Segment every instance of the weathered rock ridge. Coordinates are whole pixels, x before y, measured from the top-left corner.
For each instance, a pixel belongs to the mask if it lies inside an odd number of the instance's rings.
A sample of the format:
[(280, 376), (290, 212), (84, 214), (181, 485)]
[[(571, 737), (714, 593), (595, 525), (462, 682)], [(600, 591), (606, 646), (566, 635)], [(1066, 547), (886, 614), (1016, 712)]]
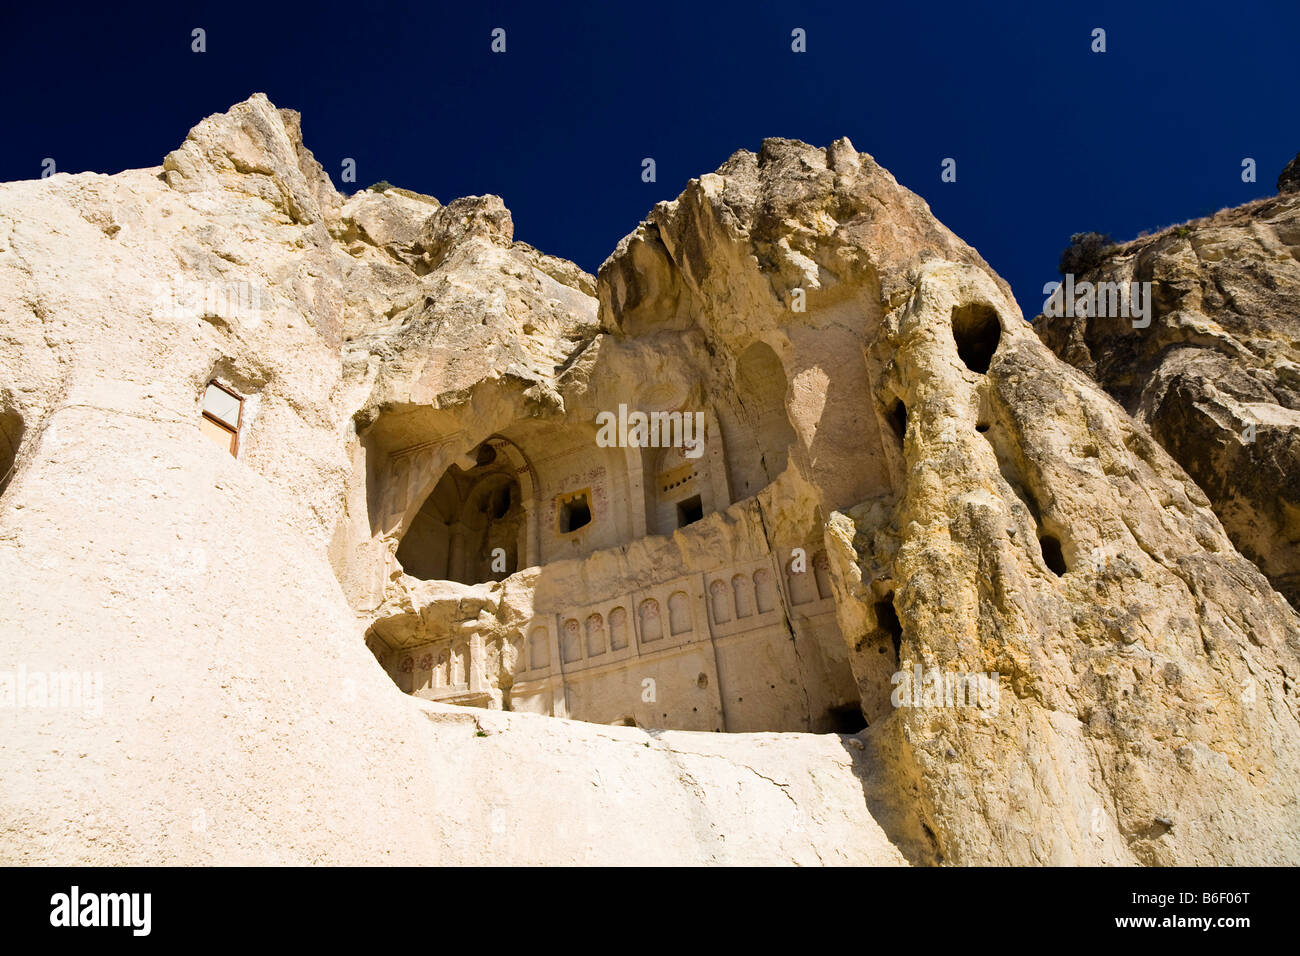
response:
[[(881, 167), (842, 138), (825, 149), (774, 139), (690, 183), (621, 242), (596, 277), (514, 240), (510, 214), (495, 196), (439, 201), (402, 190), (339, 195), (303, 143), (298, 117), (258, 96), (201, 122), (159, 168), (0, 185), (0, 486), (1, 666), (24, 675), (101, 674), (98, 703), (0, 707), (0, 858), (8, 862), (144, 862), (1222, 864), (1300, 862), (1300, 617), (1232, 543), (1202, 490), (1122, 406), (1041, 343), (992, 269)], [(598, 447), (593, 420), (621, 403), (648, 410), (704, 409), (707, 437), (699, 460)], [(893, 706), (897, 674), (992, 675), (996, 706)], [(200, 406), (213, 380), (243, 396), (236, 455), (199, 437)], [(515, 562), (492, 578), (432, 514), (447, 503)], [(627, 728), (419, 701), (451, 690), (489, 706), (634, 720)], [(847, 698), (869, 722), (860, 734), (691, 731), (828, 729)], [(615, 612), (627, 607), (634, 640), (620, 651)], [(819, 557), (800, 578), (796, 554)]]
[(1128, 319), (1084, 316), (1038, 317), (1033, 324), (1040, 337), (1062, 358), (1100, 382), (1190, 474), (1206, 494), (1236, 547), (1254, 562), (1293, 606), (1300, 607), (1300, 197), (1293, 190), (1114, 247), (1092, 270), (1075, 278), (1077, 282), (1150, 283), (1152, 307), (1150, 326), (1136, 329)]

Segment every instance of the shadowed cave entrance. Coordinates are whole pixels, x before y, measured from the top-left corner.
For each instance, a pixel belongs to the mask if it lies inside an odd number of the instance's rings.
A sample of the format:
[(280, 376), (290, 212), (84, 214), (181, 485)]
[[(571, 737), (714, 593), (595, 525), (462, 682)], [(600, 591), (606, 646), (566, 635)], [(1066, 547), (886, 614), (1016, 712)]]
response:
[(996, 311), (989, 306), (981, 303), (971, 303), (954, 308), (952, 314), (952, 329), (959, 356), (963, 362), (970, 370), (979, 374), (987, 373), (994, 355), (1000, 343), (1001, 327)]
[(519, 484), (511, 466), (488, 444), (477, 451), (476, 465), (467, 472), (454, 464), (450, 466), (421, 507), (397, 550), (397, 558), (408, 575), (425, 580), (448, 580), (466, 584), (501, 580), (518, 570), (525, 531), (525, 516)]
[[(797, 438), (786, 409), (788, 379), (774, 349), (756, 342), (737, 363), (736, 384), (717, 421), (712, 410), (700, 411), (704, 448), (689, 456), (686, 446), (605, 447), (585, 423), (523, 421), (509, 425), (460, 458), (442, 435), (420, 436), (405, 428), (392, 465), (373, 472), (382, 483), (376, 494), (401, 520), (388, 526), (400, 535), (394, 556), (407, 578), (451, 585), (406, 590), (415, 607), (398, 601), (368, 629), (367, 644), (400, 689), (425, 699), (642, 727), (728, 732), (857, 732), (865, 722), (845, 640), (839, 631), (827, 560), (814, 516), (801, 512), (771, 541), (751, 497), (787, 471)], [(456, 586), (498, 581), (527, 568), (519, 586), (532, 596), (527, 618), (479, 618), (481, 601), (492, 607), (506, 593), (493, 588), (467, 599)], [(729, 510), (726, 520), (709, 522), (710, 515)], [(682, 549), (703, 559), (683, 560)]]

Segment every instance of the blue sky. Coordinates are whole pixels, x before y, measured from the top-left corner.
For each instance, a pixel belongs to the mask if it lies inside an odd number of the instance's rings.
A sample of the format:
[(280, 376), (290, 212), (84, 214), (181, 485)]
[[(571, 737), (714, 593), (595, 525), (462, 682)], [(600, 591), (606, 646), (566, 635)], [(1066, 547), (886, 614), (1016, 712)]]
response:
[[(0, 48), (10, 85), (0, 120), (0, 180), (35, 178), (47, 156), (64, 172), (156, 166), (198, 120), (259, 91), (302, 113), (306, 142), (343, 190), (384, 180), (448, 200), (465, 194), (497, 193), (513, 211), (517, 237), (593, 271), (656, 202), (676, 196), (690, 178), (714, 169), (738, 148), (757, 149), (764, 136), (791, 137), (822, 145), (844, 134), (887, 167), (1010, 281), (1027, 315), (1036, 313), (1070, 233), (1096, 229), (1121, 239), (1270, 194), (1281, 167), (1300, 150), (1300, 91), (1295, 66), (1300, 17), (1298, 2), (891, 3), (682, 2), (318, 4), (293, 9), (267, 4), (132, 6), (10, 5), (0, 16)], [(957, 160), (957, 182), (941, 182), (941, 163), (948, 156)], [(342, 161), (356, 159), (358, 184), (341, 182)], [(506, 54), (489, 50), (494, 27), (506, 29)], [(791, 52), (791, 30), (806, 30), (807, 53)], [(1258, 182), (1241, 181), (1244, 157), (1257, 160)], [(656, 159), (657, 182), (641, 181), (642, 158)], [(205, 29), (207, 52), (191, 52), (191, 30)], [(1096, 27), (1106, 29), (1106, 53), (1089, 50)]]

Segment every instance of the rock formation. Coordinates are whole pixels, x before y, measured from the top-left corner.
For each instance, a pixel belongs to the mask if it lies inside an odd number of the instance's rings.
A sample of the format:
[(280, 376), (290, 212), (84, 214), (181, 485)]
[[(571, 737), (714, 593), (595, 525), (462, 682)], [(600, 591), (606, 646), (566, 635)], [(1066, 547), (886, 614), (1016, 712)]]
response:
[(1040, 316), (1033, 324), (1039, 335), (1058, 355), (1096, 380), (1151, 432), (1206, 493), (1235, 546), (1264, 572), (1275, 588), (1300, 608), (1300, 194), (1286, 192), (1114, 247), (1076, 282), (1149, 284), (1152, 306), (1149, 328), (1119, 316)]
[(1283, 168), (1278, 178), (1277, 187), (1279, 193), (1300, 191), (1300, 153)]
[[(995, 272), (868, 156), (841, 139), (825, 149), (769, 139), (655, 208), (593, 277), (513, 239), (510, 214), (495, 196), (440, 202), (399, 188), (340, 196), (302, 143), (298, 116), (257, 96), (199, 124), (159, 168), (0, 185), (0, 555), (10, 594), (0, 613), (12, 703), (0, 710), (0, 858), (8, 862), (297, 862), (1296, 863), (1300, 837), (1299, 617), (1230, 541), (1201, 489), (1121, 406), (1037, 340)], [(702, 429), (647, 448), (622, 428), (637, 413)], [(620, 442), (601, 437), (606, 415), (620, 420)]]

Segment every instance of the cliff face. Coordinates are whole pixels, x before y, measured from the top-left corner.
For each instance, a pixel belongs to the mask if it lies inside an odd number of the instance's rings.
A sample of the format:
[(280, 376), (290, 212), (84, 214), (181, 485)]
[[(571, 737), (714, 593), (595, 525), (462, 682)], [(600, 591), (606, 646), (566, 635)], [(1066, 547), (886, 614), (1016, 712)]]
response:
[[(1286, 783), (1296, 773), (1296, 616), (1228, 540), (1198, 487), (1094, 382), (1059, 362), (1035, 337), (992, 272), (880, 168), (842, 141), (825, 150), (771, 140), (757, 157), (745, 153), (656, 211), (601, 270), (602, 315), (629, 333), (665, 320), (703, 328), (719, 352), (738, 353), (757, 337), (773, 345), (793, 381), (787, 406), (807, 454), (799, 468), (819, 493), (842, 633), (852, 648), (876, 757), (934, 838), (934, 857), (951, 862), (1180, 862), (1285, 859), (1293, 853), (1297, 823)], [(871, 664), (893, 637), (902, 670), (1001, 674), (1003, 691), (999, 711), (890, 706)], [(807, 313), (791, 310), (793, 288), (806, 290)], [(1249, 818), (1251, 837), (1235, 829)]]
[[(509, 217), (494, 197), (448, 204), (396, 192), (339, 197), (297, 138), (297, 117), (257, 96), (201, 123), (161, 167), (107, 176), (87, 174), (0, 185), (0, 391), (4, 428), (0, 541), (0, 858), (7, 863), (470, 863), (903, 862), (865, 804), (872, 768), (838, 737), (741, 735), (703, 738), (418, 702), (398, 690), (363, 643), (372, 581), (383, 598), (385, 565), (365, 563), (372, 551), (366, 451), (356, 433), (384, 407), (479, 404), (456, 388), (503, 379), (499, 406), (524, 408), (539, 377), (516, 368), (592, 322), (594, 281), (574, 267), (508, 241)], [(215, 377), (245, 397), (237, 458), (203, 438), (198, 419), (205, 384)], [(517, 341), (517, 318), (537, 328), (537, 345)]]
[(1294, 191), (1293, 162), (1278, 181), (1283, 193), (1115, 247), (1077, 282), (1150, 283), (1152, 306), (1151, 326), (1137, 329), (1124, 317), (1041, 316), (1033, 323), (1041, 338), (1061, 357), (1096, 380), (1146, 427), (1205, 491), (1235, 546), (1256, 564), (1295, 607), (1300, 604), (1300, 195)]
[[(509, 213), (495, 196), (440, 202), (400, 190), (339, 196), (302, 143), (297, 116), (257, 97), (202, 122), (158, 169), (0, 185), (0, 476), (0, 572), (12, 587), (0, 613), (0, 648), (30, 675), (101, 674), (103, 692), (76, 706), (8, 705), (0, 713), (0, 858), (13, 862), (519, 862), (1196, 863), (1297, 862), (1300, 764), (1300, 618), (1232, 544), (1199, 487), (1099, 385), (1055, 357), (1023, 322), (1003, 282), (915, 196), (844, 139), (825, 149), (774, 139), (692, 182), (620, 243), (597, 277), (513, 240)], [(622, 403), (639, 409), (708, 409), (705, 454), (698, 460), (600, 447), (593, 419)], [(245, 397), (236, 457), (199, 436), (200, 403), (213, 379)], [(473, 576), (465, 535), (471, 518), (518, 552), (497, 577)], [(847, 698), (870, 724), (859, 734), (663, 732), (662, 727), (819, 730)], [(494, 495), (467, 499), (454, 540), (428, 516), (478, 480)], [(947, 678), (983, 680), (978, 702), (922, 692)], [(619, 648), (611, 604), (636, 598), (632, 646)], [(586, 523), (560, 510), (571, 480), (588, 483)], [(539, 715), (571, 712), (607, 722), (627, 712), (639, 727), (604, 727)], [(416, 699), (419, 695), (539, 712), (503, 714)]]

